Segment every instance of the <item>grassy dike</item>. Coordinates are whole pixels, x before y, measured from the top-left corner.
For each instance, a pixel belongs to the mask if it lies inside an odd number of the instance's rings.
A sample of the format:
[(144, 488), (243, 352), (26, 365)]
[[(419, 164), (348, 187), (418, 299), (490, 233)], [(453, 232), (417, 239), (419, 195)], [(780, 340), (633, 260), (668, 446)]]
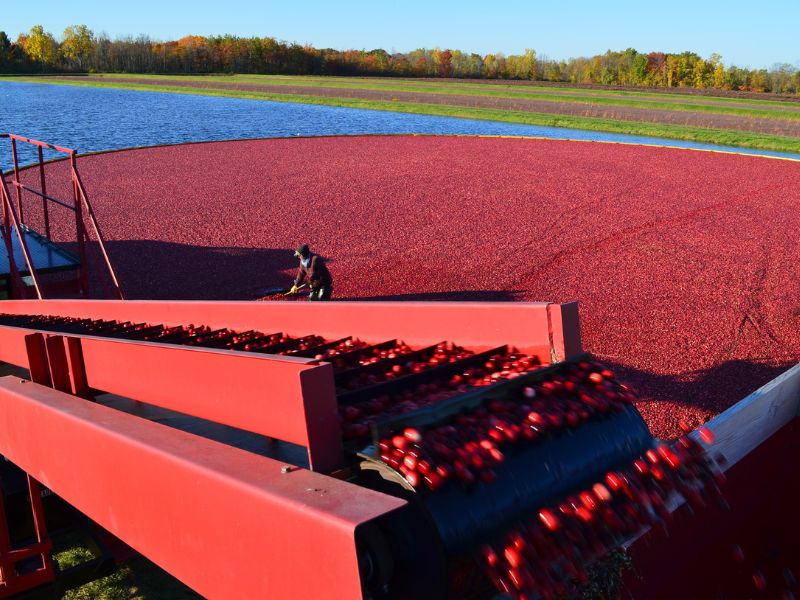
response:
[[(401, 91), (427, 93), (448, 93), (461, 95), (488, 96), (555, 101), (568, 101), (602, 103), (603, 99), (626, 102), (625, 106), (653, 108), (653, 103), (663, 103), (665, 107), (704, 105), (712, 105), (715, 109), (726, 108), (721, 104), (741, 108), (777, 108), (784, 114), (800, 112), (800, 95), (796, 102), (758, 98), (735, 98), (723, 96), (690, 94), (666, 91), (649, 91), (615, 90), (561, 86), (548, 87), (526, 82), (511, 83), (500, 80), (487, 80), (480, 82), (473, 80), (446, 79), (440, 80), (367, 77), (268, 75), (253, 74), (171, 75), (107, 73), (94, 75), (108, 80), (138, 78), (154, 82), (187, 81), (222, 83), (238, 83), (256, 85), (272, 85), (376, 90), (381, 91)], [(663, 102), (670, 99), (680, 102)]]
[(51, 77), (13, 77), (14, 81), (44, 84), (69, 85), (195, 95), (215, 96), (309, 104), (474, 119), (554, 127), (589, 130), (603, 132), (674, 139), (713, 144), (795, 153), (800, 153), (800, 139), (791, 137), (732, 130), (659, 124), (566, 115), (561, 115), (487, 108), (479, 108), (399, 101), (382, 101), (337, 97), (316, 96), (311, 93), (302, 95), (208, 88), (142, 84), (116, 80), (112, 77), (105, 81), (84, 81)]

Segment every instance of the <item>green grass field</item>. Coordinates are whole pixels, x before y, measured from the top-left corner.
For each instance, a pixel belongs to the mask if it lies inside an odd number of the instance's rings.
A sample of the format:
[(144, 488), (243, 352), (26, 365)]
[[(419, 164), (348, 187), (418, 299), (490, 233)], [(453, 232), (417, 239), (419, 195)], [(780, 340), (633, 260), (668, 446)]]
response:
[[(112, 574), (68, 591), (63, 595), (63, 600), (195, 600), (202, 598), (169, 574), (144, 557), (138, 556), (122, 565)], [(54, 545), (53, 556), (58, 562), (62, 570), (92, 560), (94, 556), (80, 535), (75, 534), (57, 538)]]
[[(648, 91), (614, 90), (452, 80), (439, 81), (386, 78), (360, 78), (304, 76), (244, 75), (185, 76), (101, 74), (89, 79), (42, 76), (14, 77), (19, 81), (63, 84), (292, 102), (497, 121), (656, 137), (777, 151), (800, 153), (800, 137), (771, 133), (772, 125), (800, 132), (800, 103), (760, 98), (738, 98), (676, 94)], [(517, 110), (495, 105), (510, 101), (534, 102), (547, 110)], [(619, 118), (612, 113), (629, 110), (651, 111), (644, 121)], [(603, 117), (569, 114), (586, 107), (611, 114)], [(382, 99), (344, 96), (354, 94), (382, 93)], [(248, 89), (227, 89), (232, 85), (248, 86)], [(480, 106), (462, 106), (465, 99)], [(403, 94), (403, 98), (391, 97), (393, 93)], [(262, 90), (250, 86), (270, 86)], [(692, 124), (665, 121), (687, 121)]]
[[(450, 94), (552, 100), (567, 102), (587, 103), (592, 96), (598, 96), (590, 101), (596, 103), (647, 108), (660, 107), (678, 110), (692, 110), (691, 105), (703, 106), (712, 103), (725, 103), (735, 110), (735, 114), (751, 114), (735, 105), (749, 105), (787, 109), (783, 114), (791, 114), (793, 109), (796, 118), (800, 118), (800, 102), (794, 103), (778, 100), (732, 98), (723, 96), (691, 96), (658, 92), (595, 89), (575, 87), (545, 87), (520, 85), (516, 83), (485, 83), (452, 79), (439, 81), (387, 78), (302, 76), (268, 75), (154, 75), (102, 74), (98, 76), (109, 79), (144, 78), (156, 82), (177, 79), (201, 82), (230, 83), (339, 88)], [(663, 102), (665, 97), (675, 97), (681, 100), (680, 106)], [(722, 107), (719, 112), (726, 112), (726, 107)]]

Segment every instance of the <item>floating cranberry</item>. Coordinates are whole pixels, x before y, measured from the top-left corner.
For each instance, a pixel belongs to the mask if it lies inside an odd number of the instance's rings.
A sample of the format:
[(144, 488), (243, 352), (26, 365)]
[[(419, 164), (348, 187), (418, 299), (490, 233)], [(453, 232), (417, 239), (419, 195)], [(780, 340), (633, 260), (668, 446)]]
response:
[(521, 553), (517, 549), (513, 547), (507, 547), (504, 551), (504, 556), (506, 560), (511, 567), (517, 567), (523, 564), (524, 560)]
[(542, 509), (539, 513), (539, 517), (543, 524), (551, 531), (557, 531), (560, 526), (560, 522), (557, 516), (551, 511), (547, 509)]
[(407, 447), (408, 443), (407, 437), (399, 436), (394, 436), (392, 439), (393, 446), (399, 449), (403, 449)]
[(441, 488), (444, 483), (443, 478), (434, 471), (431, 471), (424, 475), (424, 480), (427, 486), (430, 490), (435, 492)]
[(705, 444), (709, 445), (713, 444), (715, 438), (713, 432), (706, 427), (703, 427), (698, 430), (699, 435), (701, 439)]
[(416, 444), (421, 443), (422, 439), (422, 435), (418, 429), (412, 428), (406, 428), (403, 433), (404, 437), (410, 441)]
[(415, 471), (409, 471), (404, 475), (409, 484), (416, 488), (420, 485), (421, 481), (420, 482), (421, 476)]
[(494, 549), (489, 546), (483, 546), (481, 549), (481, 554), (484, 560), (489, 566), (493, 568), (497, 566), (500, 560), (497, 554)]
[(763, 573), (757, 570), (752, 575), (753, 584), (757, 591), (763, 591), (766, 589), (767, 583), (766, 579)]

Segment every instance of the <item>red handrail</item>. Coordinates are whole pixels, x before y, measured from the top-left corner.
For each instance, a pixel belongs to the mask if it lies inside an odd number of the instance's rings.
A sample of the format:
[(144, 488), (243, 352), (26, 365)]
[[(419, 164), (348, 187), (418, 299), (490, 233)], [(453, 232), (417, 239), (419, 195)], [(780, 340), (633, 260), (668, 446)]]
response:
[(0, 138), (8, 138), (19, 141), (50, 149), (67, 154), (77, 154), (76, 150), (59, 146), (11, 133), (0, 133)]
[(103, 236), (91, 205), (88, 200), (83, 183), (74, 164), (74, 160), (71, 158), (72, 166), (72, 173), (79, 195), (82, 200), (88, 216), (98, 240), (99, 246), (114, 286), (116, 295), (120, 300), (124, 299), (123, 293), (106, 248)]
[[(44, 218), (45, 236), (50, 239), (50, 221), (48, 207), (48, 201), (74, 211), (76, 223), (76, 232), (80, 262), (79, 268), (81, 288), (84, 297), (89, 295), (87, 271), (88, 265), (85, 246), (88, 238), (83, 219), (83, 207), (94, 231), (117, 298), (125, 299), (117, 276), (112, 264), (96, 217), (77, 169), (77, 152), (73, 149), (10, 133), (0, 133), (0, 138), (10, 138), (13, 163), (13, 179), (11, 183), (15, 189), (16, 195), (18, 216), (11, 203), (11, 197), (7, 189), (4, 173), (0, 172), (3, 183), (3, 204), (7, 234), (6, 244), (9, 248), (12, 277), (18, 280), (19, 276), (10, 246), (9, 217), (13, 219), (38, 296), (42, 297), (41, 289), (20, 227), (24, 226), (24, 211), (23, 192), (27, 191), (41, 198)], [(47, 193), (43, 154), (45, 148), (68, 155), (73, 195), (71, 204)], [(19, 175), (20, 171), (16, 146), (17, 142), (27, 143), (37, 147), (38, 168), (41, 190), (37, 190), (22, 183)]]

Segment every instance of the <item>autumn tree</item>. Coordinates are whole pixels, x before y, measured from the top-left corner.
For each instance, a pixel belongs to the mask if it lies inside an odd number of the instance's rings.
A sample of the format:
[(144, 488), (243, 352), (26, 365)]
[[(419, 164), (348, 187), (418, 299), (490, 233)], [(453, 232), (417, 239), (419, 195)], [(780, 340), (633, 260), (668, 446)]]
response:
[(768, 75), (766, 69), (761, 69), (752, 71), (749, 78), (749, 88), (751, 91), (762, 92), (767, 91)]
[(42, 71), (44, 71), (48, 65), (52, 65), (55, 61), (57, 56), (57, 45), (51, 33), (45, 31), (41, 25), (36, 25), (31, 28), (29, 33), (24, 39), (24, 51), (33, 61), (41, 64)]
[(639, 53), (637, 53), (633, 59), (631, 66), (632, 83), (635, 85), (645, 85), (648, 77), (648, 72), (649, 60), (647, 55)]
[(10, 63), (11, 55), (11, 43), (5, 31), (0, 31), (0, 68)]
[(767, 87), (770, 92), (777, 93), (798, 93), (798, 82), (800, 82), (800, 70), (796, 67), (787, 63), (777, 63), (769, 70), (767, 78), (768, 82)]
[(522, 56), (507, 57), (507, 62), (510, 62), (513, 57), (514, 60), (514, 66), (510, 68), (513, 78), (534, 80), (538, 77), (536, 54), (534, 49), (526, 48)]
[(73, 63), (79, 70), (84, 70), (94, 46), (94, 34), (86, 25), (69, 26), (64, 30), (63, 39), (60, 50), (62, 55), (68, 63)]
[(84, 24), (65, 28), (61, 47), (39, 24), (12, 42), (0, 31), (0, 71), (15, 72), (56, 68), (135, 73), (214, 73), (309, 74), (484, 78), (560, 81), (589, 84), (672, 87), (685, 87), (767, 91), (779, 93), (797, 93), (800, 88), (800, 68), (787, 64), (776, 64), (772, 68), (753, 70), (723, 65), (721, 57), (713, 53), (707, 60), (692, 52), (672, 53), (654, 52), (644, 54), (632, 48), (591, 56), (557, 61), (538, 55), (532, 48), (520, 54), (467, 54), (456, 49), (422, 48), (406, 53), (396, 52), (390, 54), (380, 48), (372, 50), (318, 48), (277, 40), (271, 37), (187, 36), (178, 40), (156, 41), (146, 36), (110, 38), (102, 32), (96, 35)]
[(716, 89), (725, 89), (727, 86), (727, 82), (724, 64), (722, 62), (722, 57), (714, 52), (709, 58), (708, 63), (711, 70), (711, 84)]
[(443, 51), (437, 48), (432, 53), (437, 77), (447, 78), (451, 77), (453, 72), (452, 61), (452, 52), (448, 49)]
[(564, 76), (564, 70), (566, 66), (565, 62), (560, 63), (553, 60), (545, 60), (543, 62), (541, 77), (546, 81), (558, 82), (563, 80)]
[(661, 52), (652, 52), (647, 55), (647, 76), (646, 80), (647, 85), (662, 86), (667, 85), (666, 66), (666, 55)]

